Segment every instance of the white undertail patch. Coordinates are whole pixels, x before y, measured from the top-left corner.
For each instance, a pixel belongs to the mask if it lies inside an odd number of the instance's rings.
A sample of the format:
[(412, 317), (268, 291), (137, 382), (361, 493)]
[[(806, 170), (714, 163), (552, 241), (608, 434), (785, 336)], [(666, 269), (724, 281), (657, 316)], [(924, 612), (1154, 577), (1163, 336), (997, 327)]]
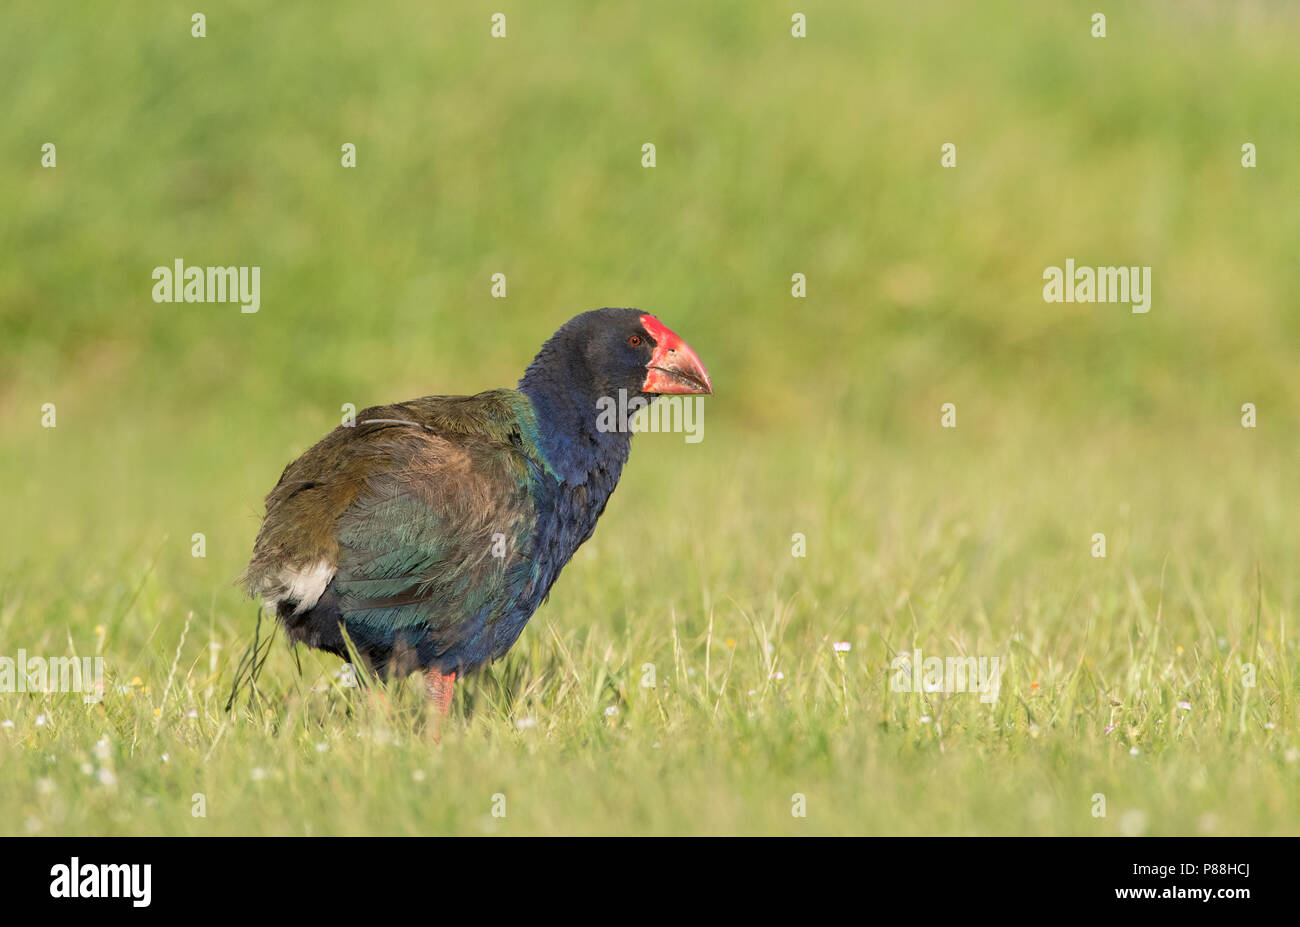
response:
[(263, 596), (266, 608), (274, 612), (282, 600), (297, 601), (293, 614), (300, 614), (312, 608), (320, 598), (337, 570), (324, 559), (316, 563), (295, 567), (283, 567), (277, 577), (279, 587), (269, 596)]

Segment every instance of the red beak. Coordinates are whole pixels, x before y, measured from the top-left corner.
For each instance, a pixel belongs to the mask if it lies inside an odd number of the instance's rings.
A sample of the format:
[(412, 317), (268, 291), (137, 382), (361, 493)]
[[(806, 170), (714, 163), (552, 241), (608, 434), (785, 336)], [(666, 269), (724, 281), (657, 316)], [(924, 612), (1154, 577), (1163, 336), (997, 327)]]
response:
[(642, 393), (653, 394), (713, 394), (710, 378), (701, 360), (692, 348), (675, 333), (652, 315), (644, 314), (640, 318), (643, 327), (656, 343), (656, 347), (647, 366), (648, 374), (641, 388)]

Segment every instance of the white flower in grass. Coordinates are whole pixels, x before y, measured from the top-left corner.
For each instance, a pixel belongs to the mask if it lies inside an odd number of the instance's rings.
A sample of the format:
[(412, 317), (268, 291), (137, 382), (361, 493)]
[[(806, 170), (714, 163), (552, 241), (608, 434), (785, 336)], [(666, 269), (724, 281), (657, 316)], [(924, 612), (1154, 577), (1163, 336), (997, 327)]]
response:
[(772, 673), (770, 678), (779, 681), (784, 680), (785, 676), (783, 672), (777, 671)]
[(0, 722), (0, 728), (5, 728), (10, 729), (15, 727), (14, 721), (6, 719)]
[(197, 719), (199, 716), (196, 710), (190, 709), (192, 710), (187, 711), (185, 717), (188, 719)]
[(421, 782), (425, 781), (426, 775), (423, 769), (417, 769), (412, 771), (412, 779), (416, 782)]
[(97, 759), (107, 759), (110, 754), (110, 746), (106, 738), (102, 738), (94, 745), (93, 752)]
[(917, 720), (922, 724), (929, 724), (932, 720), (931, 716), (927, 715), (923, 715)]
[(47, 716), (43, 713), (39, 714), (35, 720), (35, 725), (38, 727), (42, 727), (46, 725), (47, 721)]
[(35, 784), (36, 790), (38, 794), (45, 795), (52, 794), (55, 790), (55, 783), (53, 779), (43, 777), (37, 780)]
[(536, 726), (536, 719), (529, 717), (523, 717), (516, 720), (516, 726), (519, 731), (530, 729)]
[(613, 717), (618, 714), (618, 710), (617, 706), (612, 705), (605, 708), (604, 713), (606, 717)]
[(1190, 711), (1192, 708), (1191, 703), (1187, 701), (1181, 701), (1177, 703), (1179, 708), (1185, 711)]
[(1129, 752), (1131, 756), (1138, 756), (1140, 753), (1139, 747), (1133, 746)]
[(107, 768), (100, 768), (96, 775), (98, 781), (104, 786), (111, 787), (116, 784), (116, 777), (112, 770)]
[(164, 764), (169, 763), (170, 759), (170, 754), (165, 752), (160, 756), (161, 760)]
[(847, 653), (851, 651), (851, 642), (843, 641), (833, 643), (833, 648), (836, 653)]
[(1266, 722), (1263, 727), (1267, 730), (1273, 730), (1275, 727), (1274, 723), (1270, 722)]
[(80, 771), (86, 775), (90, 775), (94, 773), (94, 766), (89, 763), (82, 763), (80, 766)]
[(1300, 760), (1300, 748), (1292, 747), (1285, 751), (1284, 758), (1288, 763), (1294, 763)]
[(267, 775), (266, 771), (262, 768), (258, 767), (251, 768), (250, 774), (253, 781), (261, 781), (265, 779)]
[(318, 753), (323, 753), (328, 751), (329, 747), (328, 743), (320, 742), (315, 745), (315, 748)]

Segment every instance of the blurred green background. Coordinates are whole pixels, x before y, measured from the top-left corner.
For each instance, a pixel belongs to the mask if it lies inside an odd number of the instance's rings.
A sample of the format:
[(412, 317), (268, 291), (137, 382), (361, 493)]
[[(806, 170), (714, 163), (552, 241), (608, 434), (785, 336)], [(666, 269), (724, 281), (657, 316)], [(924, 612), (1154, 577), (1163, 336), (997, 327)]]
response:
[[(592, 307), (634, 305), (657, 314), (695, 346), (714, 377), (702, 444), (643, 435), (592, 545), (570, 568), (510, 659), (545, 678), (553, 637), (587, 647), (594, 665), (643, 632), (646, 648), (668, 647), (669, 613), (698, 636), (713, 617), (744, 639), (745, 614), (786, 614), (797, 661), (829, 640), (851, 640), (864, 694), (809, 681), (808, 704), (866, 705), (875, 719), (889, 647), (1002, 653), (1012, 638), (1035, 642), (1023, 686), (1098, 660), (1112, 675), (1068, 686), (1142, 700), (1143, 647), (1206, 649), (1226, 679), (1241, 651), (1272, 647), (1268, 694), (1254, 704), (1257, 804), (1222, 812), (1221, 830), (1297, 829), (1293, 750), (1297, 533), (1295, 467), (1300, 219), (1300, 4), (1276, 2), (1110, 4), (1104, 40), (1089, 36), (1095, 3), (546, 3), (504, 8), (497, 1), (454, 5), (205, 2), (207, 38), (190, 37), (190, 10), (139, 2), (10, 4), (0, 16), (0, 482), (0, 650), (60, 652), (103, 647), (114, 678), (161, 686), (188, 613), (195, 621), (180, 667), (203, 675), (213, 641), (235, 656), (256, 614), (234, 585), (251, 549), (263, 500), (285, 464), (340, 420), (340, 407), (513, 385), (541, 342), (568, 317)], [(920, 819), (848, 817), (822, 830), (1086, 832), (1095, 822), (1020, 801), (1026, 781), (1008, 773), (1004, 805), (962, 801)], [(1071, 257), (1081, 265), (1151, 265), (1153, 306), (1044, 304), (1042, 271)], [(260, 265), (262, 306), (153, 303), (151, 270), (179, 258), (196, 265)], [(1204, 816), (1166, 795), (1188, 770), (1177, 763), (1147, 772), (1152, 830), (1196, 831)], [(789, 817), (658, 817), (653, 805), (632, 819), (631, 829), (770, 830)], [(6, 830), (30, 818), (48, 829), (149, 830), (137, 821), (15, 809)], [(1094, 736), (1065, 767), (1128, 761), (1101, 737), (1105, 699), (1087, 710)], [(1239, 719), (1218, 704), (1187, 751), (1217, 751)], [(1204, 665), (1158, 676), (1172, 697), (1204, 683)], [(853, 720), (843, 730), (877, 763), (879, 743)], [(535, 827), (602, 829), (576, 811)], [(807, 762), (834, 784), (841, 762), (821, 753)], [(256, 825), (251, 815), (226, 827), (292, 830), (299, 818)], [(1240, 755), (1207, 772), (1227, 790)], [(30, 729), (8, 747), (38, 753), (41, 733)], [(1088, 557), (1093, 532), (1108, 533), (1108, 559)], [(958, 428), (938, 428), (943, 402), (957, 404)], [(792, 533), (808, 535), (808, 558), (790, 557)], [(1259, 428), (1240, 427), (1244, 402), (1257, 404)], [(807, 14), (807, 39), (790, 37), (794, 11)], [(508, 275), (508, 299), (490, 297), (495, 272)], [(507, 38), (488, 35), (495, 11), (507, 14)], [(356, 144), (358, 167), (340, 167), (342, 143)], [(807, 275), (807, 298), (791, 298), (791, 274)], [(1258, 168), (1241, 167), (1244, 142), (1258, 146)], [(57, 145), (57, 168), (40, 167), (43, 143)], [(41, 428), (43, 403), (57, 405), (57, 428)], [(945, 142), (957, 145), (957, 168), (939, 166)], [(207, 558), (191, 557), (192, 533), (206, 534)], [(293, 674), (292, 658), (277, 650), (272, 673)], [(657, 145), (657, 167), (641, 167), (643, 143)]]

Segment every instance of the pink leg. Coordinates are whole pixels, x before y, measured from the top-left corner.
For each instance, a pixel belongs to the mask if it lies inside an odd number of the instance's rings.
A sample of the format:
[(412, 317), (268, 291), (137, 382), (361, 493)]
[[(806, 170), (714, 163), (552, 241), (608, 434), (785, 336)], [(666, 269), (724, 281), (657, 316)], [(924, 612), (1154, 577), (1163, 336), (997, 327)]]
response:
[(426, 692), (430, 701), (438, 709), (440, 718), (445, 718), (449, 713), (454, 692), (455, 672), (445, 675), (441, 674), (436, 668), (430, 670), (426, 677)]

